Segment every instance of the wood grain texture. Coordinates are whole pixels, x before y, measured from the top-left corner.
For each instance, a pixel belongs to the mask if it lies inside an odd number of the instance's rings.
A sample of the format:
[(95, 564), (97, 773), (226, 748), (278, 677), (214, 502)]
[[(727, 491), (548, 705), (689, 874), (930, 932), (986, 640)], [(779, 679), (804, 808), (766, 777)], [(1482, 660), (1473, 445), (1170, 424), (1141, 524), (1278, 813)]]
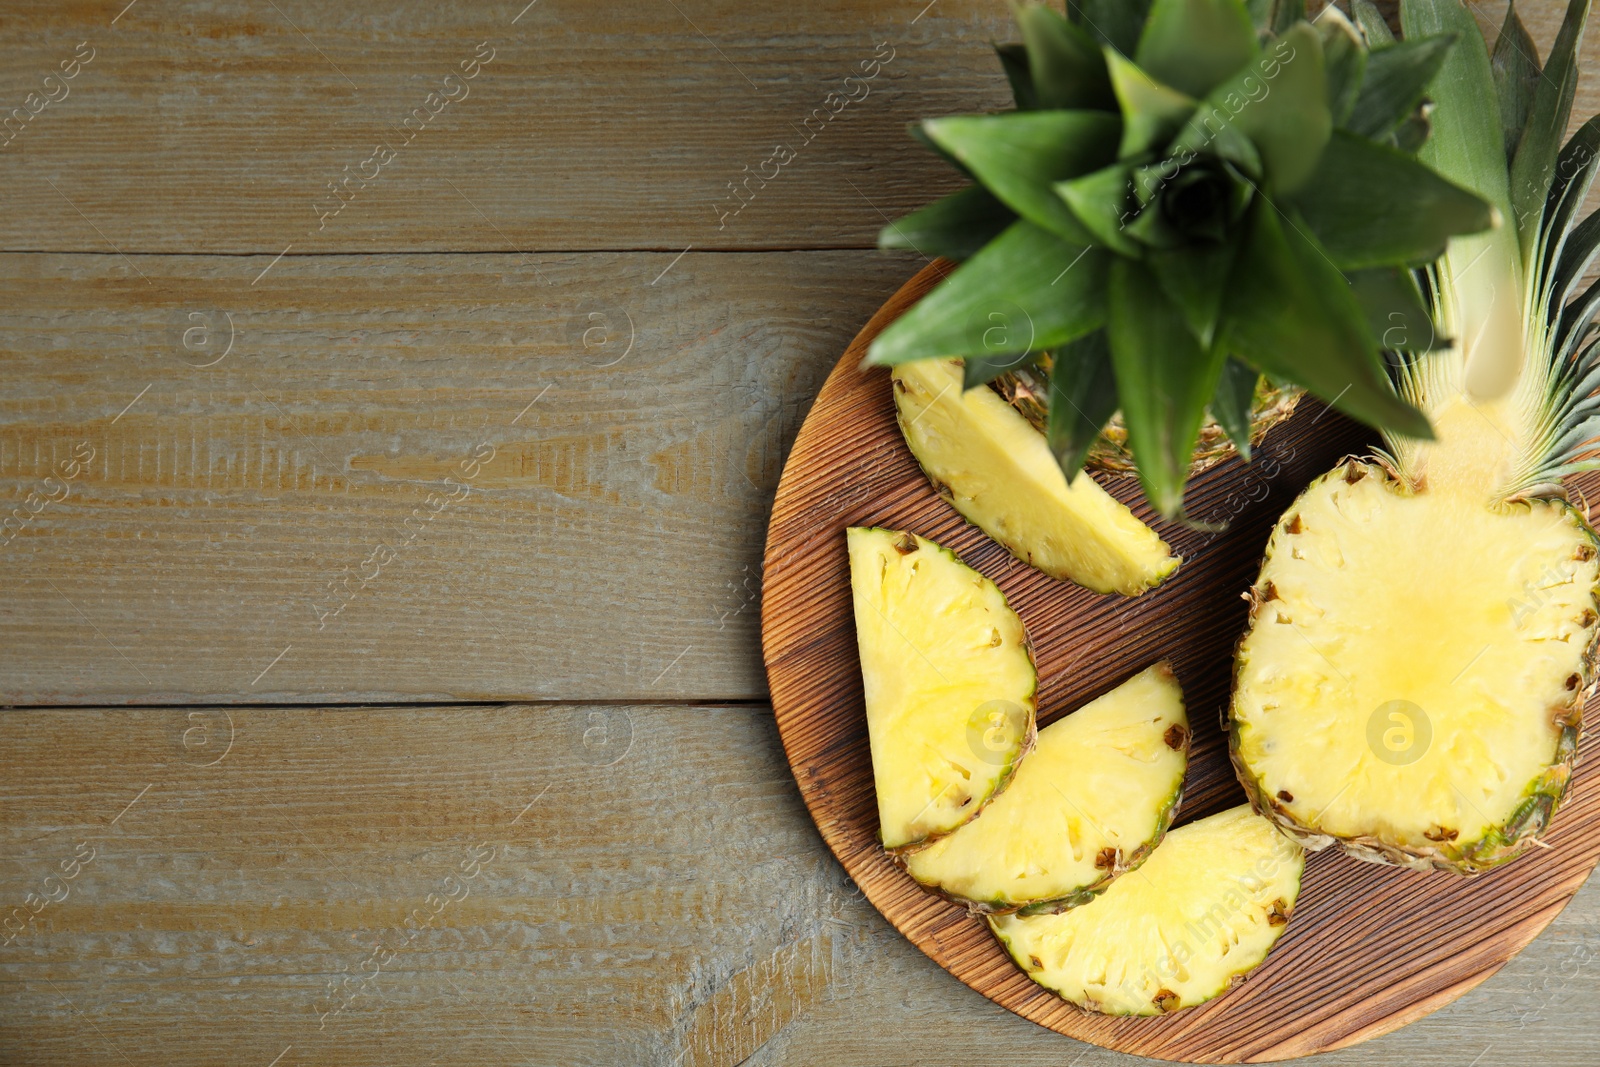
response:
[(252, 285), (273, 258), (140, 257), (135, 276), (118, 256), (0, 255), (0, 283), (11, 302), (0, 324), (0, 618), (0, 703), (222, 700), (751, 698), (765, 692), (754, 650), (763, 525), (785, 450), (837, 350), (918, 260), (870, 252), (781, 255), (391, 256), (285, 259)]
[[(63, 88), (42, 83), (86, 41), (94, 57), (0, 152), (7, 211), (0, 212), (0, 250), (305, 253), (352, 251), (871, 247), (880, 226), (960, 183), (953, 170), (904, 135), (908, 121), (1006, 106), (1009, 97), (988, 41), (1015, 37), (1006, 6), (986, 0), (875, 3), (870, 0), (815, 0), (775, 6), (724, 0), (645, 0), (603, 5), (541, 0), (516, 19), (524, 4), (441, 5), (411, 0), (371, 8), (305, 0), (138, 3), (121, 15), (127, 0), (72, 4), (25, 0), (0, 11), (0, 116)], [(1539, 48), (1548, 50), (1565, 4), (1536, 0), (1521, 7)], [(464, 88), (443, 83), (484, 41), (495, 57)], [(895, 56), (868, 84), (842, 83), (886, 41)], [(1600, 91), (1585, 81), (1574, 116), (1600, 112)], [(1491, 0), (1473, 8), (1493, 36), (1505, 5)], [(417, 130), (395, 131), (419, 107), (430, 117)], [(780, 144), (795, 153), (791, 163), (765, 165)], [(380, 142), (395, 154), (386, 164), (371, 161)], [(1600, 52), (1592, 34), (1584, 52), (1592, 67)], [(326, 222), (337, 196), (350, 204)], [(861, 98), (842, 107), (828, 92)]]
[[(616, 5), (540, 0), (517, 17), (528, 0), (460, 5), (404, 0), (375, 7), (295, 0), (138, 4), (110, 25), (127, 0), (73, 4), (26, 0), (0, 14), (0, 115), (20, 106), (86, 40), (94, 58), (0, 152), (7, 210), (0, 212), (0, 247), (7, 250), (217, 252), (419, 251), (871, 247), (885, 218), (907, 213), (961, 182), (951, 167), (907, 137), (905, 124), (921, 117), (999, 107), (1010, 98), (988, 41), (1010, 33), (1006, 6), (986, 0), (881, 3), (847, 0), (759, 6), (731, 0), (637, 0)], [(469, 81), (461, 78), (485, 41), (490, 58)]]
[[(795, 789), (766, 706), (548, 706), (413, 708), (62, 709), (0, 712), (0, 919), (64, 888), (0, 954), (0, 1061), (10, 1065), (242, 1065), (277, 1066), (465, 1063), (600, 1067), (948, 1064), (1001, 1060), (1021, 1067), (1124, 1066), (1135, 1061), (1071, 1041), (1011, 1015), (949, 978), (882, 920), (817, 841)], [(1600, 885), (1588, 888), (1533, 947), (1464, 1000), (1393, 1036), (1316, 1061), (1342, 1067), (1465, 1067), (1492, 1045), (1483, 1063), (1591, 1067), (1600, 1024)], [(449, 876), (468, 890), (410, 938), (404, 917), (458, 890)], [(76, 879), (46, 884), (81, 842), (96, 850)], [(460, 863), (482, 842), (496, 848), (475, 879), (461, 879)], [(377, 943), (396, 950), (371, 979), (362, 966)]]
[[(1087, 702), (1158, 659), (1170, 659), (1184, 688), (1195, 733), (1180, 823), (1242, 802), (1218, 722), (1231, 679), (1232, 651), (1246, 614), (1241, 596), (1257, 570), (1271, 524), (1309, 479), (1363, 446), (1365, 431), (1312, 403), (1266, 438), (1251, 466), (1234, 459), (1196, 478), (1185, 501), (1196, 520), (1232, 524), (1221, 534), (1158, 526), (1185, 562), (1174, 579), (1135, 600), (1101, 595), (1042, 576), (1013, 558), (936, 496), (900, 437), (887, 372), (858, 369), (871, 338), (939, 281), (942, 264), (922, 270), (866, 325), (827, 380), (786, 464), (771, 519), (765, 560), (764, 651), (778, 726), (803, 796), (829, 846), (883, 914), (944, 968), (998, 1003), (1042, 1025), (1116, 1050), (1192, 1062), (1250, 1062), (1283, 1059), (1344, 1047), (1396, 1029), (1467, 992), (1496, 971), (1555, 917), (1600, 859), (1600, 780), (1592, 737), (1581, 746), (1579, 767), (1548, 844), (1487, 875), (1472, 879), (1357, 863), (1330, 850), (1311, 855), (1292, 925), (1266, 963), (1239, 988), (1203, 1006), (1152, 1019), (1118, 1019), (1085, 1013), (1031, 982), (1007, 957), (980, 919), (924, 890), (891, 863), (877, 842), (877, 821), (843, 531), (857, 525), (909, 530), (945, 546), (998, 584), (1027, 627), (1040, 671), (1040, 725)], [(1106, 486), (1155, 524), (1132, 478), (1111, 478)], [(1587, 475), (1577, 486), (1593, 499), (1600, 477)]]
[[(798, 807), (765, 707), (502, 707), (498, 708), (105, 710), (5, 713), (0, 744), (8, 769), (0, 795), (6, 816), (0, 890), (6, 917), (30, 911), (29, 893), (48, 899), (0, 955), (0, 1062), (266, 1065), (291, 1045), (281, 1065), (427, 1063), (669, 1064), (731, 1067), (824, 993), (856, 933), (842, 915), (863, 910), (843, 875), (820, 850)], [(82, 844), (93, 854), (73, 879), (59, 868)]]
[[(919, 261), (777, 250), (871, 246), (878, 226), (954, 185), (952, 171), (904, 137), (909, 119), (1002, 106), (1006, 93), (987, 40), (1014, 36), (1005, 5), (987, 0), (808, 0), (774, 7), (717, 0), (354, 5), (315, 0), (12, 0), (0, 7), (0, 119), (88, 41), (95, 57), (0, 155), (0, 251), (90, 253), (0, 256), (0, 519), (47, 500), (0, 549), (0, 702), (254, 701), (754, 697), (766, 690), (755, 652), (763, 525), (787, 445), (842, 345)], [(587, 706), (0, 710), (0, 918), (68, 889), (0, 952), (0, 1064), (408, 1064), (872, 1067), (1001, 1061), (1013, 1067), (1122, 1067), (1139, 1061), (1038, 1028), (957, 983), (881, 918), (814, 836), (766, 707)], [(1523, 954), (1455, 1003), (1396, 1033), (1317, 1059), (1335, 1067), (1592, 1067), (1600, 1028), (1600, 883), (1592, 883)], [(317, 207), (484, 40), (494, 60), (320, 230)], [(405, 536), (420, 531), (321, 631), (312, 607), (383, 544)], [(414, 514), (480, 442), (498, 449), (464, 498), (418, 526)], [(883, 40), (896, 49), (866, 98), (820, 124), (814, 114)], [(733, 193), (782, 143), (799, 152), (736, 216)], [(451, 877), (469, 890), (410, 938), (404, 921)], [(1542, 48), (1553, 38), (1560, 0), (1521, 6)], [(59, 500), (57, 468), (83, 442), (96, 451)], [(376, 255), (658, 249), (666, 255)], [(460, 883), (460, 865), (479, 842), (498, 850), (479, 878)], [(52, 882), (80, 841), (98, 850), (77, 879)], [(375, 942), (402, 949), (360, 982)], [(1474, 5), (1492, 29), (1504, 4)], [(1576, 113), (1597, 109), (1587, 81)]]

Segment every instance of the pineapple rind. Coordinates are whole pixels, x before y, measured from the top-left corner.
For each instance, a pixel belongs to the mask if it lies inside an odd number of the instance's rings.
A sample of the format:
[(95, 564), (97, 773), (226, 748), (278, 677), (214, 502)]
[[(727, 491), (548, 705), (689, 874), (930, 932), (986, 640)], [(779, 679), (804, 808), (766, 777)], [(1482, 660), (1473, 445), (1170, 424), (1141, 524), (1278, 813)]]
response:
[[(923, 849), (896, 858), (912, 877), (934, 892), (979, 914), (1049, 914), (1089, 902), (1121, 875), (1139, 866), (1164, 836), (1180, 804), (1191, 733), (1179, 685), (1168, 663), (1160, 662), (1040, 732), (1034, 749), (1003, 797), (994, 798), (977, 819)], [(1151, 790), (1146, 797), (1133, 797), (1134, 785)]]
[[(992, 381), (990, 387), (1042, 434), (1048, 423), (1048, 406), (1040, 397), (1049, 394), (1049, 356), (1043, 356), (1038, 366), (1003, 374)], [(1293, 415), (1304, 392), (1297, 387), (1279, 386), (1262, 377), (1251, 407), (1251, 445), (1258, 445), (1269, 431)], [(1112, 417), (1088, 452), (1085, 465), (1090, 469), (1130, 477), (1138, 475), (1137, 463), (1129, 446), (1126, 426), (1119, 411)], [(1193, 477), (1238, 453), (1220, 423), (1208, 416), (1201, 426), (1189, 473)]]
[[(880, 840), (891, 854), (924, 848), (968, 822), (1005, 789), (1036, 740), (1037, 671), (1024, 627), (996, 585), (942, 546), (913, 534), (882, 528), (851, 527), (847, 532), (852, 590), (880, 821)], [(921, 577), (913, 566), (906, 578), (906, 588), (919, 579), (918, 596), (971, 583), (970, 602), (919, 604), (932, 612), (895, 624), (888, 614), (912, 601), (909, 592), (896, 603), (876, 604), (871, 594), (873, 576), (881, 584), (891, 566), (913, 555), (936, 562), (933, 570)], [(972, 713), (993, 699), (1015, 703), (1024, 714), (1022, 729), (1004, 750), (1001, 763), (992, 766), (973, 747), (969, 733)], [(916, 643), (917, 656), (885, 651), (873, 638), (879, 618), (888, 625), (895, 643), (911, 641), (905, 629), (929, 631), (933, 642), (959, 641), (969, 629), (987, 628), (995, 635), (991, 642), (975, 632), (971, 642), (932, 650), (951, 680)], [(953, 779), (928, 796), (902, 797), (901, 776), (935, 778), (953, 769), (966, 784), (945, 798)], [(962, 669), (1002, 675), (982, 679), (991, 686), (976, 703)], [(913, 714), (930, 690), (946, 701), (931, 713)], [(996, 650), (984, 661), (972, 658), (973, 649)], [(904, 816), (908, 804), (916, 814)]]
[[(1593, 682), (1600, 627), (1592, 618), (1586, 626), (1585, 646), (1573, 677), (1568, 679), (1564, 702), (1550, 708), (1550, 723), (1555, 732), (1553, 760), (1529, 780), (1506, 817), (1470, 840), (1450, 840), (1424, 844), (1414, 840), (1401, 842), (1379, 833), (1333, 833), (1313, 819), (1304, 821), (1277, 798), (1277, 783), (1268, 783), (1242, 750), (1241, 681), (1249, 661), (1248, 640), (1257, 627), (1259, 613), (1275, 597), (1268, 565), (1276, 553), (1285, 550), (1286, 527), (1301, 512), (1299, 500), (1282, 517), (1274, 531), (1260, 576), (1249, 593), (1249, 622), (1236, 654), (1234, 696), (1223, 717), (1231, 759), (1255, 811), (1269, 818), (1311, 851), (1336, 845), (1355, 859), (1421, 870), (1440, 870), (1472, 875), (1511, 860), (1547, 830), (1566, 791), (1575, 764), (1585, 698)], [(1306, 488), (1301, 499), (1311, 496), (1322, 484), (1336, 478), (1352, 482), (1371, 475), (1402, 493), (1415, 492), (1384, 458), (1349, 458)], [(1559, 509), (1592, 553), (1600, 553), (1600, 539), (1577, 508), (1564, 499), (1544, 499), (1509, 502), (1508, 507), (1546, 506)], [(1600, 582), (1591, 587), (1590, 603), (1600, 605)]]
[(939, 495), (1015, 557), (1046, 574), (1100, 592), (1135, 596), (1157, 585), (1174, 572), (1181, 563), (1159, 536), (1085, 473), (1068, 482), (1042, 436), (990, 389), (963, 390), (960, 361), (931, 359), (902, 364), (893, 369), (893, 390), (898, 422), (907, 445)]
[(1229, 990), (1263, 962), (1287, 926), (1297, 900), (1305, 856), (1299, 845), (1243, 805), (1171, 831), (1137, 873), (1117, 880), (1092, 903), (1051, 916), (991, 915), (989, 925), (1008, 953), (1032, 980), (1083, 1009), (1109, 1015), (1156, 1015), (1201, 1004)]

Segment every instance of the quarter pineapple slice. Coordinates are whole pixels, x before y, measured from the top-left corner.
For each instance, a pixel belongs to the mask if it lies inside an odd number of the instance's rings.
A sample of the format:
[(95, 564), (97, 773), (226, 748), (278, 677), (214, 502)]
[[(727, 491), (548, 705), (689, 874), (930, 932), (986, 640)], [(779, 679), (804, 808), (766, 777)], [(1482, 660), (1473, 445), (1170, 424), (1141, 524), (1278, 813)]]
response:
[(1232, 987), (1263, 961), (1284, 930), (1295, 904), (1304, 863), (1303, 850), (1244, 805), (1171, 831), (1139, 869), (1117, 880), (1092, 903), (1053, 915), (993, 915), (989, 924), (1010, 955), (1034, 981), (1085, 1009), (1113, 1015), (1154, 1015), (1204, 1003)]
[(1181, 690), (1169, 666), (1161, 662), (1038, 733), (1037, 745), (1002, 796), (995, 798), (976, 820), (904, 860), (912, 877), (979, 912), (1054, 911), (1086, 903), (1108, 887), (1114, 878), (1140, 865), (1164, 835), (1180, 802), (1190, 734)]
[[(1575, 55), (1588, 3), (1572, 4), (1522, 138), (1499, 126), (1491, 64), (1471, 13), (1455, 0), (1403, 0), (1407, 34), (1456, 32), (1461, 38), (1435, 84), (1434, 134), (1422, 158), (1497, 206), (1501, 225), (1484, 235), (1454, 240), (1426, 278), (1432, 314), (1453, 346), (1400, 360), (1395, 376), (1401, 396), (1428, 415), (1436, 435), (1432, 442), (1387, 435), (1387, 452), (1346, 464), (1312, 484), (1278, 523), (1252, 596), (1251, 624), (1239, 650), (1229, 736), (1234, 761), (1255, 806), (1316, 848), (1336, 842), (1361, 859), (1471, 873), (1511, 859), (1545, 830), (1570, 778), (1600, 616), (1596, 534), (1563, 496), (1562, 477), (1597, 467), (1600, 286), (1582, 287), (1600, 244), (1600, 215), (1578, 222), (1600, 161), (1600, 121), (1590, 120), (1557, 155), (1576, 80)], [(1513, 11), (1502, 37), (1524, 39)]]
[(876, 528), (850, 528), (847, 535), (854, 609), (883, 846), (890, 851), (911, 850), (959, 828), (1005, 787), (1035, 739), (1036, 672), (1023, 626), (996, 586), (939, 545), (910, 533)]
[(900, 427), (912, 452), (938, 492), (966, 518), (1018, 558), (1050, 576), (1071, 581), (1098, 592), (1136, 595), (1164, 581), (1181, 563), (1159, 536), (1084, 472), (1069, 484), (1042, 433), (990, 389), (964, 390), (959, 360), (922, 360), (894, 367), (894, 393)]

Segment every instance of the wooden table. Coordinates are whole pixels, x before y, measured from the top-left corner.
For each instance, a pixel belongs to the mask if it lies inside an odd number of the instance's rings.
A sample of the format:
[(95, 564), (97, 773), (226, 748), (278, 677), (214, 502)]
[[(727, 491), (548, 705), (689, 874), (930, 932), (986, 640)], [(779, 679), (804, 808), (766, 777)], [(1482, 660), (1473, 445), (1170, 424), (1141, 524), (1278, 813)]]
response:
[[(997, 1008), (938, 970), (875, 915), (824, 849), (798, 799), (771, 722), (757, 646), (761, 545), (782, 458), (822, 377), (857, 328), (921, 261), (872, 251), (876, 228), (955, 183), (902, 133), (913, 117), (1001, 106), (1004, 90), (986, 42), (1008, 36), (1008, 13), (993, 0), (819, 0), (764, 6), (717, 0), (351, 5), (303, 0), (10, 0), (0, 12), (0, 108), (13, 111), (0, 161), (0, 702), (0, 896), (12, 925), (0, 953), (0, 1061), (9, 1064), (811, 1064), (1132, 1062), (1048, 1033)], [(1437, 1015), (1326, 1063), (1592, 1065), (1600, 1035), (1600, 888), (1589, 888), (1506, 970)], [(1535, 0), (1529, 18), (1547, 48), (1561, 5)], [(1587, 83), (1577, 113), (1600, 109)]]

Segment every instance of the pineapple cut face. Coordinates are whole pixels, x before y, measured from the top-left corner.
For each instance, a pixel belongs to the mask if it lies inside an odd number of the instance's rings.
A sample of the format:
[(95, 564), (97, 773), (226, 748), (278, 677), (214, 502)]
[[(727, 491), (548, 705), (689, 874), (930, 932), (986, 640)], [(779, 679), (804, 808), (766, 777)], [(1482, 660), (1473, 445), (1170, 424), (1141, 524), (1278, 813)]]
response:
[(1114, 1015), (1155, 1015), (1205, 1002), (1225, 991), (1262, 962), (1285, 928), (1297, 897), (1304, 861), (1301, 848), (1244, 805), (1171, 831), (1140, 868), (1118, 879), (1093, 902), (1055, 915), (995, 915), (990, 925), (1011, 956), (1033, 980), (1082, 1008)]
[(910, 449), (939, 492), (968, 520), (1025, 562), (1047, 574), (1098, 591), (1136, 595), (1166, 579), (1182, 562), (1150, 528), (1085, 473), (1068, 483), (1041, 433), (989, 388), (964, 391), (960, 361), (934, 359), (901, 364), (893, 369), (894, 393), (900, 427)]
[(1007, 783), (1034, 740), (1037, 676), (1023, 626), (996, 585), (935, 543), (909, 533), (873, 528), (852, 528), (848, 531), (851, 583), (883, 845), (891, 851), (913, 848), (953, 831), (974, 817)]
[(1508, 858), (1542, 829), (1566, 784), (1597, 619), (1595, 587), (1600, 571), (1593, 535), (1569, 505), (1541, 500), (1485, 506), (1481, 492), (1413, 491), (1378, 466), (1352, 462), (1315, 482), (1279, 522), (1253, 595), (1252, 626), (1240, 646), (1231, 740), (1236, 764), (1256, 804), (1317, 847), (1337, 838), (1361, 858), (1471, 871)]
[(1053, 910), (1087, 902), (1124, 872), (1140, 865), (1165, 832), (1179, 803), (1187, 760), (1189, 729), (1180, 687), (1164, 662), (1150, 668), (1100, 698), (1040, 731), (1036, 746), (1003, 794), (993, 800), (974, 821), (905, 860), (912, 877), (982, 911), (1004, 911), (1027, 907)]

